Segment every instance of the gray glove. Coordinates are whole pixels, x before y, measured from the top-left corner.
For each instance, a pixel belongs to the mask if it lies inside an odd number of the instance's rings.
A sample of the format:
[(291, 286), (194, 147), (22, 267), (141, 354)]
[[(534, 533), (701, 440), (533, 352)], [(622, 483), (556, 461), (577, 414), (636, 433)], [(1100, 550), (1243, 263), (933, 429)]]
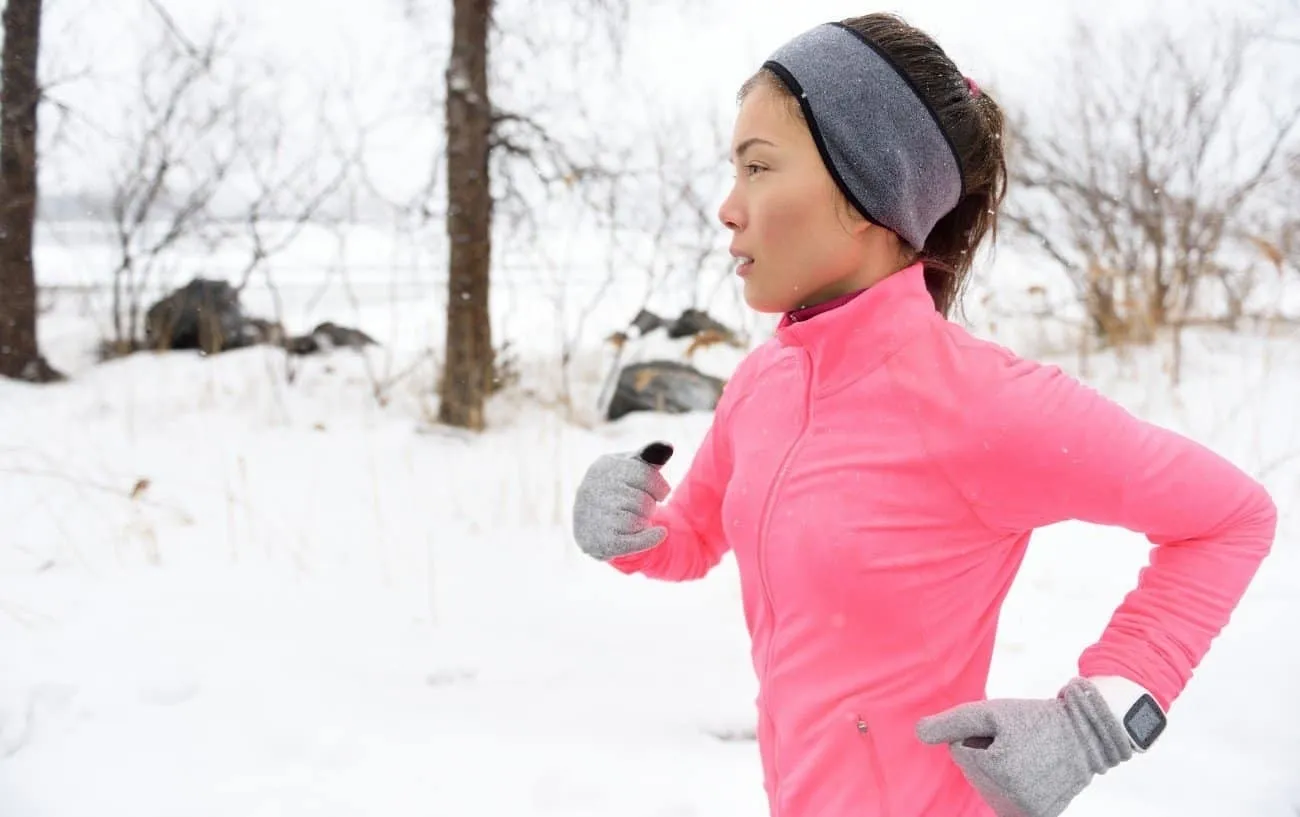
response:
[(1000, 817), (1057, 817), (1094, 777), (1131, 758), (1134, 751), (1127, 733), (1094, 686), (1083, 678), (1074, 678), (1054, 700), (998, 699), (968, 703), (919, 721), (916, 734), (927, 744), (949, 743), (952, 756), (970, 782)]
[(648, 527), (648, 521), (657, 504), (668, 495), (670, 487), (659, 470), (672, 456), (673, 448), (668, 443), (656, 442), (646, 446), (640, 451), (604, 455), (591, 464), (577, 490), (573, 510), (573, 531), (576, 542), (585, 553), (601, 561), (653, 548), (664, 540), (667, 531), (662, 527)]

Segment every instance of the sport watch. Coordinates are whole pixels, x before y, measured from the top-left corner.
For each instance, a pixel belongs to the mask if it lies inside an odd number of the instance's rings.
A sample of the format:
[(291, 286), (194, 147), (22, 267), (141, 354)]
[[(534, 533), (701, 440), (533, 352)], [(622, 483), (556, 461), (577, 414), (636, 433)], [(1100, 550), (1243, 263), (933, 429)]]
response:
[(1120, 676), (1104, 676), (1088, 679), (1099, 692), (1111, 711), (1123, 726), (1135, 751), (1140, 753), (1148, 751), (1168, 725), (1166, 713), (1150, 693), (1138, 684)]

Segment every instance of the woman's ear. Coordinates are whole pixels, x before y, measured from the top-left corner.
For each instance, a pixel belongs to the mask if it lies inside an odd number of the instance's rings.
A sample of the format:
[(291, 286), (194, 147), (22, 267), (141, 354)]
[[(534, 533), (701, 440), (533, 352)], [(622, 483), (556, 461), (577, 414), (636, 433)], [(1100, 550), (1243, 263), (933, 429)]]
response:
[(864, 238), (868, 229), (875, 226), (858, 212), (840, 192), (835, 190), (835, 204), (837, 215), (842, 227), (849, 236), (856, 239)]
[(852, 234), (856, 237), (864, 237), (875, 230), (878, 235), (869, 236), (874, 240), (887, 240), (892, 233), (879, 225), (869, 221), (854, 211), (852, 226)]
[(909, 249), (896, 233), (889, 229), (859, 216), (853, 227), (853, 234), (871, 246), (882, 258), (903, 257), (910, 254)]

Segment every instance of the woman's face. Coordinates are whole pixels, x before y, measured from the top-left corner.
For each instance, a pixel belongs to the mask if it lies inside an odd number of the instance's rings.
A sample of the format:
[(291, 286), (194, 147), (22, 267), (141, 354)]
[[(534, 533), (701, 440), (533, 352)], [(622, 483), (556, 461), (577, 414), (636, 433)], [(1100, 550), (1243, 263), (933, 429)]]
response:
[(808, 128), (790, 107), (793, 102), (762, 82), (745, 97), (735, 123), (732, 148), (737, 180), (717, 213), (724, 225), (733, 232), (731, 252), (738, 257), (746, 302), (759, 312), (781, 312), (825, 301), (861, 287), (860, 274), (865, 266), (868, 244), (862, 237), (873, 226), (847, 207), (822, 160)]

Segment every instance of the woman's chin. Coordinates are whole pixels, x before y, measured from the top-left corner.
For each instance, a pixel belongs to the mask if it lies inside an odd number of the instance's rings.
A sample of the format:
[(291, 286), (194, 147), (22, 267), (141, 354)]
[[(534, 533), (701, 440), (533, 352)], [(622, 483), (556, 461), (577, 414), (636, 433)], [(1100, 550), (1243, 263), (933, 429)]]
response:
[(746, 280), (744, 287), (744, 298), (749, 308), (757, 312), (767, 314), (780, 314), (789, 311), (794, 307), (788, 303), (789, 298), (774, 297), (771, 293), (766, 293), (753, 286), (751, 281)]

